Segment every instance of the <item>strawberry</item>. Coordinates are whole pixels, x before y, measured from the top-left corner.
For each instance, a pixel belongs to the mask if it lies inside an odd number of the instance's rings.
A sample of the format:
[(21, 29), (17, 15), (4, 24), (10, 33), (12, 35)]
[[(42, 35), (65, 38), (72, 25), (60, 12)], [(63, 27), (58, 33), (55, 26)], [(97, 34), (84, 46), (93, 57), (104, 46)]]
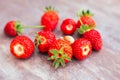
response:
[(45, 8), (45, 13), (42, 15), (41, 20), (41, 24), (45, 26), (45, 28), (43, 29), (51, 31), (55, 29), (57, 25), (59, 20), (59, 16), (57, 12), (54, 7), (49, 6)]
[(74, 57), (79, 60), (82, 60), (88, 57), (89, 53), (90, 55), (92, 51), (92, 46), (90, 41), (84, 38), (80, 38), (76, 40), (75, 41), (72, 45), (73, 53)]
[(76, 22), (72, 19), (68, 18), (64, 20), (61, 25), (61, 31), (65, 34), (69, 35), (74, 33), (76, 29)]
[(55, 67), (56, 68), (58, 68), (60, 64), (64, 67), (65, 65), (65, 63), (69, 62), (71, 59), (73, 55), (72, 51), (72, 47), (67, 41), (60, 39), (56, 40), (55, 42), (52, 42), (54, 43), (50, 45), (48, 55), (51, 56), (47, 59), (49, 60), (53, 60), (54, 61), (53, 64)]
[(79, 28), (83, 25), (87, 25), (91, 28), (89, 29), (94, 29), (96, 25), (96, 24), (93, 18), (92, 19), (93, 14), (89, 12), (91, 11), (87, 10), (86, 12), (83, 10), (79, 12), (78, 11), (78, 15), (79, 19), (77, 23), (77, 27)]
[(8, 22), (7, 23), (4, 28), (4, 32), (9, 36), (14, 37), (21, 34), (25, 27), (26, 28), (43, 28), (45, 26), (24, 26), (18, 21), (12, 20)]
[(22, 36), (18, 36), (16, 37), (11, 41), (10, 48), (11, 53), (17, 58), (24, 58), (22, 59), (28, 58), (33, 54), (34, 50), (34, 43), (26, 36), (20, 35)]
[(37, 48), (38, 46), (39, 51), (43, 53), (46, 52), (48, 52), (48, 49), (51, 44), (56, 40), (55, 35), (50, 31), (40, 31), (42, 32), (38, 32), (36, 36), (34, 41), (36, 46)]
[(4, 32), (8, 35), (12, 37), (13, 37), (21, 33), (23, 29), (21, 24), (17, 21), (11, 20), (13, 21), (9, 21), (6, 25), (4, 29)]
[(83, 37), (87, 39), (91, 42), (93, 49), (97, 51), (101, 50), (102, 46), (102, 39), (100, 33), (96, 30), (92, 30), (85, 32), (83, 35)]

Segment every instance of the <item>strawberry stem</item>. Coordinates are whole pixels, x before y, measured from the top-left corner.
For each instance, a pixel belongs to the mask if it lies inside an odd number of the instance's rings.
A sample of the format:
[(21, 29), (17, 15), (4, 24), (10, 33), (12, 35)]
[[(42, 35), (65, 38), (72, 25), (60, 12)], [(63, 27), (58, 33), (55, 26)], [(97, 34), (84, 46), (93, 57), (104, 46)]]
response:
[(24, 28), (41, 28), (41, 29), (45, 27), (43, 26), (24, 26), (19, 22), (21, 21), (16, 21), (15, 25), (16, 27), (15, 28), (17, 32), (18, 36), (19, 35), (23, 32)]
[(41, 28), (41, 29), (45, 27), (43, 26), (23, 26), (23, 28)]

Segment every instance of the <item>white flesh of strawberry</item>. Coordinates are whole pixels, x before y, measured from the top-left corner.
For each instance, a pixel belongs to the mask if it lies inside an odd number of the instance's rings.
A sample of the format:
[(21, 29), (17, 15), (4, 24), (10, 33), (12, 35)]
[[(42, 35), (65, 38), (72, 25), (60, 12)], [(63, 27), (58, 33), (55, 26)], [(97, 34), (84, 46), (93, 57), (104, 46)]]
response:
[(41, 44), (45, 44), (47, 40), (46, 39), (44, 36), (40, 36), (40, 38)]
[(67, 30), (72, 30), (72, 27), (74, 27), (70, 24), (66, 26)]
[(17, 43), (14, 47), (14, 51), (17, 55), (21, 55), (24, 54), (24, 47), (22, 45), (18, 44)]
[(88, 55), (88, 54), (90, 50), (89, 46), (87, 46), (89, 45), (85, 46), (82, 48), (83, 54), (84, 56)]

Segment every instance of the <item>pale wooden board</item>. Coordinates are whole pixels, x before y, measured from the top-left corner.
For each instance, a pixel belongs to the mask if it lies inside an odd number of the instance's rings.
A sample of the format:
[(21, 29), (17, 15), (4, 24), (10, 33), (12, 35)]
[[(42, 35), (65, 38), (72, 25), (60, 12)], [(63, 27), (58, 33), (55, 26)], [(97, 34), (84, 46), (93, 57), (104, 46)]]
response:
[[(0, 55), (0, 80), (120, 80), (120, 34), (120, 5), (120, 1), (118, 0), (66, 0), (17, 0), (1, 0), (0, 3)], [(39, 54), (39, 52), (36, 48), (34, 53), (30, 59), (24, 60), (17, 59), (10, 54), (9, 47), (10, 42), (12, 39), (4, 34), (3, 29), (6, 23), (10, 20), (17, 20), (21, 21), (24, 25), (39, 25), (40, 23), (40, 18), (43, 13), (43, 11), (44, 7), (50, 5), (54, 6), (59, 10), (60, 20), (56, 30), (53, 32), (55, 33), (57, 38), (58, 38), (63, 35), (61, 31), (60, 30), (60, 25), (63, 19), (68, 18), (72, 18), (77, 21), (77, 17), (76, 14), (78, 10), (82, 8), (86, 9), (90, 9), (95, 15), (93, 18), (96, 20), (97, 26), (97, 30), (101, 33), (103, 40), (103, 47), (101, 51), (99, 52), (93, 52), (86, 60), (82, 61), (78, 61), (74, 59), (63, 68), (61, 66), (59, 69), (55, 70), (51, 63), (53, 62), (47, 61), (47, 55)], [(41, 29), (26, 29), (23, 33), (23, 34), (29, 36), (34, 42), (35, 33)], [(77, 32), (75, 32), (74, 37), (74, 38), (78, 38), (79, 36)]]

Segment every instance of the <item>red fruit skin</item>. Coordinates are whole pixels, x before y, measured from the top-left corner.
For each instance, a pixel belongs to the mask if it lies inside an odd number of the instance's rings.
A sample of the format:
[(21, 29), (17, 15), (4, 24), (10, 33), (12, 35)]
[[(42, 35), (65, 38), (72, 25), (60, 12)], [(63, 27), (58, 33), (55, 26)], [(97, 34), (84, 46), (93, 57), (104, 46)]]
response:
[(96, 25), (95, 21), (91, 18), (93, 17), (87, 16), (82, 16), (80, 19), (79, 21), (78, 19), (77, 26), (79, 29), (81, 25), (80, 20), (81, 20), (84, 25), (88, 25), (93, 27), (94, 26)]
[[(71, 45), (68, 43), (69, 42), (61, 39), (59, 39), (55, 41), (54, 40), (53, 44), (50, 45), (48, 52), (48, 56), (50, 56), (51, 58), (52, 54), (52, 53), (49, 51), (53, 49), (60, 50), (61, 47), (64, 46), (64, 51), (68, 56), (70, 59), (72, 58), (73, 54)], [(69, 61), (65, 59), (65, 61), (64, 59), (65, 63), (69, 62)]]
[(51, 31), (53, 31), (56, 27), (58, 23), (59, 19), (59, 18), (58, 14), (54, 11), (51, 10), (46, 12), (42, 15), (41, 19), (41, 23), (44, 27), (45, 26), (44, 30)]
[[(10, 44), (10, 51), (16, 58), (20, 58), (24, 59), (28, 58), (33, 54), (34, 50), (34, 43), (26, 36), (20, 35), (22, 36), (18, 36), (13, 39)], [(14, 46), (18, 45), (16, 44), (19, 44), (23, 46), (24, 48), (24, 53), (19, 55), (17, 55), (19, 54), (15, 52)]]
[[(38, 35), (45, 38), (43, 39), (46, 41), (41, 41), (41, 42), (38, 46), (39, 51), (43, 53), (48, 52), (49, 47), (56, 39), (55, 35), (50, 31), (40, 31), (42, 32), (38, 32)], [(34, 40), (36, 41), (36, 39)], [(36, 43), (37, 42), (35, 42), (35, 43)], [(44, 42), (44, 43), (43, 44), (43, 42)]]
[(65, 34), (70, 35), (74, 33), (76, 29), (76, 23), (73, 19), (67, 18), (69, 19), (66, 19), (62, 22), (61, 27), (61, 31)]
[(15, 21), (10, 21), (5, 25), (4, 30), (5, 34), (7, 34), (9, 36), (13, 37), (17, 35), (17, 33), (15, 29), (16, 25), (15, 27)]
[[(86, 40), (88, 39), (82, 38), (77, 39), (72, 45), (73, 53), (73, 54), (75, 58), (79, 60), (83, 60), (89, 56), (91, 54), (92, 50), (92, 46), (90, 42), (91, 41)], [(89, 50), (87, 54), (85, 56), (84, 54), (82, 49), (84, 49), (82, 48), (86, 46), (86, 44), (89, 48)]]
[(83, 37), (89, 40), (91, 43), (94, 50), (98, 51), (102, 49), (102, 39), (100, 33), (96, 30), (91, 30), (83, 34)]

